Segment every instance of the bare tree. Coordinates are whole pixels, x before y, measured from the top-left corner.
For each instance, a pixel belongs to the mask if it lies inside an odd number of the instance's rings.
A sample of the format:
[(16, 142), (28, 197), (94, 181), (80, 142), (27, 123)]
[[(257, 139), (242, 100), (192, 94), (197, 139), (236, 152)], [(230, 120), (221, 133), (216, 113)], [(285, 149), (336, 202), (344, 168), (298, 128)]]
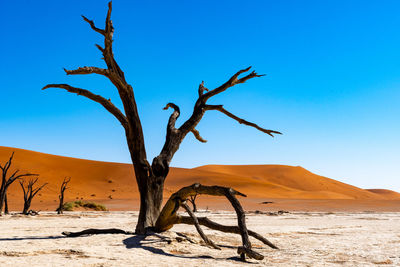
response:
[[(237, 250), (243, 260), (246, 256), (259, 259), (263, 256), (252, 252), (244, 217), (244, 213), (239, 203), (232, 192), (237, 192), (229, 188), (198, 186), (200, 187), (184, 187), (172, 196), (176, 196), (171, 201), (172, 195), (161, 213), (161, 205), (163, 197), (164, 182), (168, 174), (170, 162), (187, 134), (192, 133), (199, 142), (207, 142), (200, 135), (196, 127), (206, 112), (211, 110), (218, 111), (242, 124), (252, 127), (271, 136), (280, 132), (264, 129), (256, 124), (243, 119), (233, 114), (220, 105), (210, 105), (206, 101), (217, 95), (238, 84), (244, 83), (251, 79), (262, 76), (253, 71), (248, 73), (251, 67), (240, 70), (230, 77), (227, 81), (217, 88), (210, 90), (206, 88), (203, 81), (198, 87), (198, 96), (191, 116), (178, 128), (175, 124), (180, 114), (180, 108), (175, 103), (168, 103), (164, 108), (174, 110), (168, 119), (166, 138), (164, 145), (159, 155), (155, 157), (150, 165), (147, 159), (142, 126), (132, 87), (126, 80), (124, 73), (115, 60), (112, 48), (114, 29), (111, 19), (112, 6), (110, 1), (108, 8), (104, 29), (98, 28), (92, 20), (82, 16), (92, 29), (104, 37), (104, 47), (95, 44), (103, 55), (107, 68), (91, 67), (82, 67), (72, 70), (63, 69), (67, 75), (76, 75), (97, 74), (105, 76), (116, 87), (123, 105), (124, 113), (109, 100), (88, 90), (64, 84), (49, 84), (42, 88), (60, 88), (72, 93), (84, 96), (98, 103), (118, 119), (125, 130), (125, 134), (134, 169), (140, 196), (140, 210), (135, 233), (142, 234), (150, 230), (161, 232), (171, 228), (174, 223), (188, 223), (195, 224), (197, 229), (200, 228), (195, 218), (191, 214), (190, 219), (179, 219), (176, 213), (180, 206), (187, 207), (183, 204), (188, 196), (198, 194), (224, 195), (229, 199), (237, 212), (238, 216), (239, 231), (242, 236), (243, 246)], [(92, 233), (103, 233), (108, 231), (94, 229)], [(115, 232), (114, 228), (109, 232)]]
[(58, 214), (63, 214), (64, 204), (64, 193), (67, 188), (67, 185), (70, 181), (71, 180), (70, 177), (65, 177), (63, 181), (60, 188), (59, 202), (59, 206), (56, 211), (57, 211)]
[(78, 75), (97, 74), (106, 77), (116, 88), (123, 105), (124, 113), (109, 100), (88, 90), (65, 84), (48, 84), (42, 89), (59, 88), (75, 94), (83, 96), (100, 104), (117, 119), (125, 130), (125, 134), (133, 165), (136, 179), (140, 194), (140, 209), (138, 221), (136, 228), (136, 233), (143, 234), (149, 229), (155, 229), (156, 223), (160, 221), (160, 214), (163, 195), (164, 182), (169, 172), (170, 162), (187, 134), (192, 133), (199, 142), (207, 142), (201, 136), (196, 127), (207, 111), (218, 111), (241, 124), (247, 125), (271, 136), (280, 132), (262, 128), (256, 124), (243, 119), (233, 114), (220, 105), (212, 105), (207, 103), (211, 98), (238, 84), (242, 84), (251, 79), (262, 76), (253, 71), (249, 73), (251, 67), (240, 70), (231, 76), (227, 81), (217, 88), (210, 90), (206, 88), (203, 81), (198, 88), (198, 97), (194, 105), (193, 111), (190, 117), (177, 128), (175, 124), (180, 114), (180, 108), (175, 103), (169, 103), (163, 108), (167, 111), (170, 107), (173, 111), (168, 120), (166, 132), (166, 139), (160, 154), (153, 159), (151, 164), (148, 162), (146, 152), (141, 122), (132, 86), (126, 81), (125, 74), (115, 60), (112, 49), (114, 29), (111, 19), (112, 4), (109, 2), (104, 29), (98, 28), (92, 20), (82, 16), (92, 29), (104, 37), (104, 46), (95, 44), (102, 54), (107, 68), (86, 66), (71, 70), (63, 69), (67, 75)]
[(6, 204), (5, 207), (5, 213), (8, 214), (8, 210), (7, 191), (8, 189), (11, 184), (18, 179), (29, 176), (36, 175), (30, 173), (18, 174), (19, 170), (14, 171), (8, 178), (7, 176), (11, 166), (14, 155), (14, 151), (9, 159), (4, 165), (0, 164), (0, 168), (2, 172), (1, 174), (2, 176), (0, 191), (0, 217), (3, 209), (3, 205)]
[(39, 178), (34, 178), (36, 179), (30, 179), (25, 188), (25, 182), (24, 180), (20, 180), (19, 182), (23, 191), (24, 201), (24, 205), (22, 213), (25, 215), (28, 215), (31, 204), (32, 199), (34, 198), (39, 191), (43, 189), (43, 187), (47, 185), (47, 183), (45, 183), (42, 185), (38, 187), (34, 188), (34, 185), (37, 183), (38, 179)]
[(192, 210), (193, 212), (197, 212), (197, 207), (196, 202), (195, 202), (198, 195), (199, 194), (197, 194), (189, 196), (189, 198), (187, 200), (191, 203), (193, 208)]

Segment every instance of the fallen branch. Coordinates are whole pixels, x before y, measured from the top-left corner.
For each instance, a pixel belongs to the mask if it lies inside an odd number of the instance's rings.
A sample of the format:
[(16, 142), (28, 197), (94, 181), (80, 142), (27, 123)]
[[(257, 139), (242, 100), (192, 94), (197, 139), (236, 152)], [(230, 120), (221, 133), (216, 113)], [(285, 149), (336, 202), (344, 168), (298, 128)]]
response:
[(135, 233), (134, 232), (122, 230), (122, 229), (111, 228), (109, 229), (87, 229), (82, 231), (76, 232), (71, 232), (65, 231), (61, 233), (67, 237), (74, 237), (90, 235), (105, 234), (121, 234), (132, 235)]
[[(217, 223), (210, 220), (206, 217), (198, 217), (199, 224), (211, 229), (216, 230), (223, 232), (230, 233), (240, 234), (240, 230), (238, 226), (228, 226)], [(265, 244), (274, 249), (279, 249), (278, 247), (262, 236), (254, 231), (248, 230), (249, 235)], [(185, 216), (180, 216), (179, 218), (179, 222), (176, 224), (183, 224), (194, 225), (193, 221), (191, 217)]]
[[(249, 235), (253, 237), (274, 249), (279, 248), (259, 234), (253, 231), (247, 229), (245, 221), (245, 213), (240, 203), (235, 196), (239, 195), (244, 197), (247, 196), (231, 188), (218, 186), (204, 186), (197, 183), (190, 186), (184, 187), (175, 193), (171, 195), (160, 214), (156, 222), (155, 227), (150, 230), (155, 231), (147, 234), (152, 234), (164, 232), (171, 228), (176, 224), (184, 224), (195, 225), (198, 232), (206, 244), (216, 249), (221, 249), (205, 235), (200, 226), (202, 225), (214, 230), (217, 230), (222, 232), (240, 234), (242, 238), (242, 246), (238, 247), (237, 252), (242, 260), (245, 261), (246, 257), (258, 260), (262, 260), (264, 256), (253, 250), (249, 239)], [(204, 194), (218, 196), (225, 196), (230, 202), (236, 211), (238, 222), (238, 226), (225, 226), (212, 221), (205, 217), (196, 217), (194, 213), (185, 202), (190, 196), (194, 196), (199, 194)], [(62, 232), (67, 237), (75, 237), (87, 235), (104, 234), (124, 234), (131, 235), (136, 233), (132, 232), (114, 228), (110, 229), (89, 229), (78, 232)], [(181, 216), (176, 213), (182, 206), (190, 216)], [(189, 242), (193, 243), (193, 241), (183, 234), (177, 233), (178, 235), (186, 238)]]
[[(238, 247), (238, 253), (243, 261), (245, 260), (245, 256), (259, 260), (263, 260), (264, 256), (252, 250), (249, 235), (254, 237), (271, 247), (277, 250), (277, 247), (257, 233), (247, 230), (245, 222), (245, 214), (239, 201), (237, 200), (236, 195), (247, 196), (231, 188), (216, 186), (205, 186), (198, 184), (194, 184), (188, 187), (184, 187), (172, 195), (171, 196), (165, 205), (159, 216), (155, 226), (154, 231), (159, 232), (163, 232), (171, 228), (175, 224), (179, 224), (181, 223), (194, 225), (206, 244), (214, 247), (212, 241), (207, 238), (201, 230), (200, 225), (206, 226), (212, 229), (224, 232), (235, 233), (240, 234), (242, 238), (242, 246)], [(236, 211), (238, 220), (238, 226), (226, 226), (218, 224), (204, 217), (198, 219), (186, 204), (186, 199), (197, 194), (203, 194), (219, 196), (225, 196), (230, 202)], [(180, 216), (176, 214), (180, 206), (184, 207), (190, 216), (191, 217)]]
[(197, 218), (193, 212), (188, 206), (186, 203), (187, 202), (182, 202), (181, 205), (187, 212), (190, 216), (193, 221), (196, 228), (199, 234), (202, 238), (206, 244), (216, 249), (221, 249), (216, 244), (205, 235), (201, 228), (197, 219)]

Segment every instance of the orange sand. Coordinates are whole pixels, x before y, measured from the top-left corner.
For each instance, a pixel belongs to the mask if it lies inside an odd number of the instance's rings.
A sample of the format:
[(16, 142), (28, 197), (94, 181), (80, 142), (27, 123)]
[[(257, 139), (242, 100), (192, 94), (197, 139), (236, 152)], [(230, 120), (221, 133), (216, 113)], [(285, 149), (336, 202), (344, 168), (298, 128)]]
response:
[[(234, 166), (209, 165), (191, 169), (179, 168), (172, 168), (165, 184), (165, 198), (180, 188), (197, 182), (207, 185), (220, 185), (233, 187), (249, 197), (240, 199), (246, 209), (271, 210), (281, 209), (303, 211), (400, 211), (400, 194), (391, 190), (379, 189), (370, 189), (366, 190), (331, 179), (311, 173), (303, 168), (283, 165), (252, 165)], [(54, 210), (58, 202), (59, 187), (64, 177), (71, 177), (71, 181), (65, 195), (66, 201), (81, 199), (105, 204), (111, 210), (137, 210), (139, 206), (139, 195), (136, 185), (132, 166), (128, 164), (93, 161), (52, 155), (20, 149), (0, 146), (0, 162), (4, 164), (14, 150), (15, 154), (11, 171), (18, 169), (22, 172), (28, 172), (40, 174), (39, 181), (49, 183), (32, 203), (32, 208), (36, 210)], [(229, 209), (229, 204), (222, 198), (199, 196), (198, 201), (199, 208), (222, 209)], [(15, 182), (9, 187), (9, 202), (10, 210), (20, 210), (23, 202), (19, 183)], [(275, 202), (267, 204), (259, 204), (265, 201)]]

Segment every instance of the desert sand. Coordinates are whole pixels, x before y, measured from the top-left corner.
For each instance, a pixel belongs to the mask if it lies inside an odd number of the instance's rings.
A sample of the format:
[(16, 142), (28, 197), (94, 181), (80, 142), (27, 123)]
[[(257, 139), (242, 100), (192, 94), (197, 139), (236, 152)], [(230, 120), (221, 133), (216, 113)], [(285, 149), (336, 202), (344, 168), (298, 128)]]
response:
[[(250, 165), (236, 166), (209, 165), (191, 169), (181, 168), (171, 168), (170, 173), (166, 180), (164, 198), (168, 198), (170, 194), (185, 186), (198, 182), (207, 185), (217, 185), (230, 186), (248, 196), (240, 199), (246, 210), (263, 210), (316, 211), (380, 211), (384, 212), (395, 211), (400, 211), (400, 194), (391, 190), (379, 189), (363, 189), (328, 178), (314, 174), (301, 167), (278, 165)], [(132, 166), (128, 164), (104, 162), (65, 157), (8, 147), (0, 147), (0, 162), (5, 163), (13, 151), (15, 152), (12, 169), (40, 174), (39, 182), (48, 184), (33, 201), (32, 208), (36, 210), (49, 211), (55, 210), (58, 202), (59, 187), (64, 177), (71, 177), (71, 181), (65, 195), (65, 201), (82, 200), (95, 201), (106, 205), (109, 210), (137, 210), (139, 206), (139, 196), (134, 177)], [(212, 210), (229, 209), (226, 199), (201, 196), (197, 199), (199, 207)], [(23, 204), (20, 185), (16, 182), (9, 187), (9, 200), (10, 210), (20, 210)], [(260, 204), (264, 202), (273, 202), (266, 204)]]
[[(250, 213), (246, 215), (248, 228), (258, 232), (278, 246), (280, 250), (274, 250), (255, 240), (251, 239), (254, 249), (266, 257), (261, 261), (249, 260), (248, 265), (238, 261), (236, 248), (241, 242), (240, 236), (213, 231), (203, 227), (206, 234), (220, 246), (223, 250), (216, 250), (203, 245), (194, 227), (189, 225), (176, 225), (170, 230), (161, 234), (147, 236), (121, 235), (103, 235), (66, 238), (61, 235), (61, 231), (78, 231), (88, 228), (107, 228), (116, 227), (127, 230), (132, 229), (137, 219), (137, 212), (69, 212), (59, 217), (53, 212), (44, 212), (37, 216), (12, 215), (0, 217), (0, 266), (152, 266), (328, 266), (400, 266), (400, 213), (307, 213), (301, 212), (272, 216)], [(224, 211), (210, 213), (201, 210), (197, 216), (206, 216), (211, 219), (227, 225), (237, 224), (235, 214)], [(177, 233), (183, 233), (196, 243), (189, 243), (186, 239), (180, 242)]]

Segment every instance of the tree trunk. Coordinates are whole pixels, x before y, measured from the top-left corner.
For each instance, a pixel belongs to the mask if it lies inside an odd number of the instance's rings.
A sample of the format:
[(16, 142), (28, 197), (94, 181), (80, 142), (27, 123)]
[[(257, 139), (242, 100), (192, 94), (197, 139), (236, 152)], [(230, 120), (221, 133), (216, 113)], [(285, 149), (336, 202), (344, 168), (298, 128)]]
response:
[(61, 195), (59, 197), (59, 206), (57, 210), (57, 214), (63, 214), (63, 209), (64, 197), (65, 196)]
[(4, 212), (6, 215), (9, 214), (8, 202), (7, 198), (7, 194), (5, 194), (4, 205), (5, 205)]
[(5, 194), (4, 192), (0, 192), (0, 216), (2, 215), (4, 202), (5, 202)]
[(24, 202), (24, 206), (23, 209), (22, 214), (27, 215), (31, 204), (30, 202)]
[(163, 199), (163, 193), (164, 183), (165, 177), (157, 177), (151, 176), (149, 177), (141, 171), (140, 174), (136, 173), (140, 195), (140, 210), (135, 232), (138, 234), (146, 234), (147, 230), (153, 228), (157, 220), (160, 213)]

